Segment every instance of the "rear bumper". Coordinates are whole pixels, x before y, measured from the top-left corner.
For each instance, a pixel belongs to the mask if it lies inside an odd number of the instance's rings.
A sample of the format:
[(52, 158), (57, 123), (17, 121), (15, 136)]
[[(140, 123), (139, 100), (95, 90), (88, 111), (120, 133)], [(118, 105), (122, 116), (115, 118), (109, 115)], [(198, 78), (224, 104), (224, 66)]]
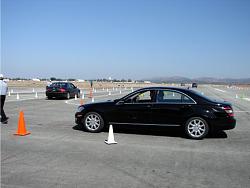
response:
[(227, 118), (223, 119), (218, 119), (214, 120), (211, 122), (212, 126), (213, 129), (216, 130), (227, 130), (234, 129), (236, 126), (236, 119), (234, 118)]
[(67, 92), (46, 92), (46, 96), (49, 97), (54, 97), (63, 98), (67, 97)]

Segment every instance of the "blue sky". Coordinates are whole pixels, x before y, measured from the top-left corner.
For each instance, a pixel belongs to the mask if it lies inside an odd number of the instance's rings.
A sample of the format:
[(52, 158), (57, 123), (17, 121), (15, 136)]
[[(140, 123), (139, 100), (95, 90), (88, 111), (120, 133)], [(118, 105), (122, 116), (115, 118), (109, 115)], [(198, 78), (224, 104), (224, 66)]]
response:
[(163, 76), (182, 76), (191, 78), (212, 76), (219, 78), (239, 78), (250, 77), (250, 0), (244, 0), (109, 0), (1, 0), (1, 72), (10, 77), (24, 77), (28, 78), (37, 77), (79, 78), (83, 79), (104, 78), (123, 78), (142, 79)]

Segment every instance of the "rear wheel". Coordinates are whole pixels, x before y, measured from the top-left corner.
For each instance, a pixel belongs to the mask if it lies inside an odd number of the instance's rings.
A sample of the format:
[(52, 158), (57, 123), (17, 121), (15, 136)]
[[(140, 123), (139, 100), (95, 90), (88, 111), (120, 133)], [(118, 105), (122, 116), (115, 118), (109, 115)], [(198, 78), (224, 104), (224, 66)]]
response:
[(188, 120), (185, 125), (185, 131), (188, 137), (189, 137), (193, 139), (201, 139), (205, 137), (208, 133), (209, 131), (209, 127), (207, 123), (203, 118), (197, 117), (193, 117)]
[(90, 112), (86, 114), (83, 119), (83, 126), (86, 131), (92, 132), (94, 133), (99, 132), (103, 129), (104, 125), (104, 121), (100, 114), (99, 114), (95, 112)]

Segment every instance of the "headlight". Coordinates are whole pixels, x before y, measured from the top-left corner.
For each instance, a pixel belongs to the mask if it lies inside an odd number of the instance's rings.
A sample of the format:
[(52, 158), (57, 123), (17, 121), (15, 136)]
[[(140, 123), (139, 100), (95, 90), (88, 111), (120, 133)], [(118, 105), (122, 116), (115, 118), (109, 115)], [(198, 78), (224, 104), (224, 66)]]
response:
[(81, 112), (84, 108), (83, 106), (79, 106), (77, 110), (77, 112)]

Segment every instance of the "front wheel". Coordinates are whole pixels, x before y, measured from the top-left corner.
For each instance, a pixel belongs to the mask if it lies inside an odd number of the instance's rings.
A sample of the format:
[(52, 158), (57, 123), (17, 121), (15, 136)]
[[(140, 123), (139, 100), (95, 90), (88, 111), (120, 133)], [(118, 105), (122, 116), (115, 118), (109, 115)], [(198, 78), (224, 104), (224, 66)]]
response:
[(83, 119), (83, 126), (86, 131), (92, 132), (94, 133), (99, 132), (103, 129), (104, 125), (104, 121), (100, 114), (99, 114), (95, 112), (90, 112), (86, 114)]
[(188, 137), (189, 137), (193, 139), (201, 139), (205, 137), (208, 133), (209, 131), (209, 127), (207, 123), (203, 118), (197, 117), (193, 117), (188, 120), (185, 125), (185, 131)]

